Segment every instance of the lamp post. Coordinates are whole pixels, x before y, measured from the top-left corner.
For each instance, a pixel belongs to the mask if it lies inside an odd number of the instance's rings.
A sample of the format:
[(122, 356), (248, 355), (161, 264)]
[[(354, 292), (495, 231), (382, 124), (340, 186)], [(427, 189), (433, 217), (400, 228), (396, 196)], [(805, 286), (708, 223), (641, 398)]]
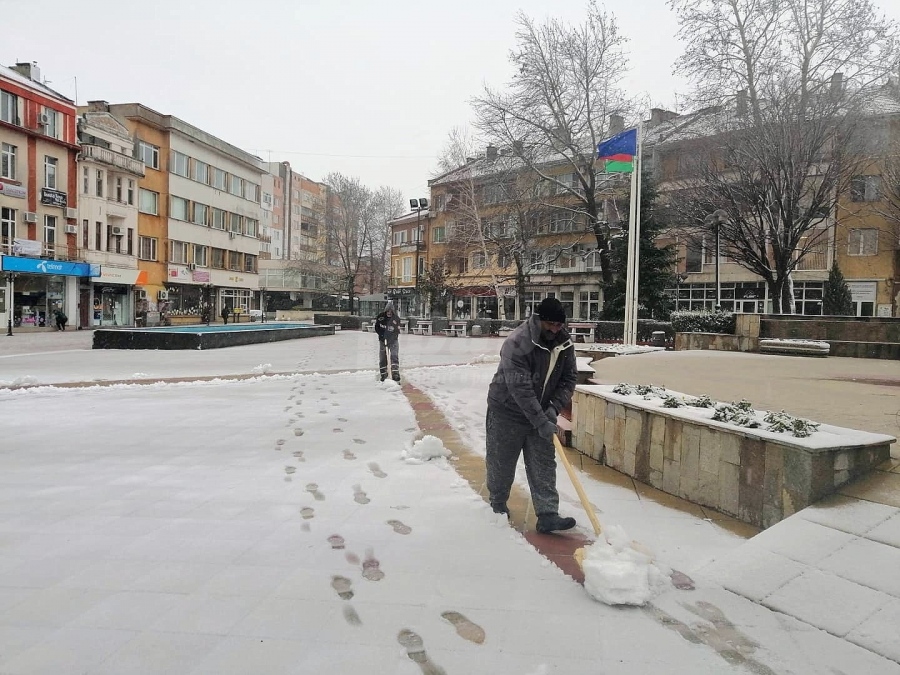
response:
[(13, 325), (14, 299), (14, 275), (12, 272), (8, 272), (7, 277), (8, 284), (7, 291), (7, 303), (6, 301), (8, 317), (7, 336), (14, 336), (12, 331)]
[(266, 311), (265, 294), (266, 290), (263, 286), (260, 290), (260, 308), (261, 312), (260, 321), (262, 322), (266, 322)]
[[(420, 314), (419, 283), (419, 249), (421, 238), (421, 214), (422, 210), (428, 209), (429, 203), (428, 198), (419, 198), (417, 199), (410, 199), (410, 206), (417, 214), (417, 223), (415, 243), (416, 247), (415, 264), (415, 293), (416, 313)], [(420, 313), (424, 316), (424, 310)]]
[(726, 211), (722, 209), (718, 209), (704, 219), (705, 225), (713, 225), (715, 228), (715, 274), (716, 296), (716, 303), (715, 308), (718, 312), (721, 308), (720, 260), (720, 226), (728, 222), (729, 219)]
[(212, 285), (208, 282), (205, 287), (206, 293), (206, 325), (209, 326), (210, 325), (212, 310), (211, 295), (211, 291)]

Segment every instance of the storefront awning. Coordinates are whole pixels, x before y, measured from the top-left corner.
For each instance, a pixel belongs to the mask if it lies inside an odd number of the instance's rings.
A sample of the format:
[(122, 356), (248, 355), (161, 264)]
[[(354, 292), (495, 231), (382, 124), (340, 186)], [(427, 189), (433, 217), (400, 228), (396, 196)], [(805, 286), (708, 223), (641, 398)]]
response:
[(496, 295), (494, 288), (486, 286), (475, 286), (473, 287), (453, 289), (452, 292), (455, 297), (492, 297)]
[(147, 284), (147, 272), (144, 270), (114, 268), (107, 266), (103, 266), (101, 272), (101, 276), (93, 279), (94, 283), (101, 284), (142, 285)]

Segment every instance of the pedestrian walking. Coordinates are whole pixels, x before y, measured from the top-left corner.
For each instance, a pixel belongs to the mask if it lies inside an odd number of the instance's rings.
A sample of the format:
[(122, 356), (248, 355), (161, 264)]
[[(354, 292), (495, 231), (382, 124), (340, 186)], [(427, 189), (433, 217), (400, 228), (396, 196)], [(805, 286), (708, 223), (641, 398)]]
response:
[(542, 300), (536, 311), (507, 337), (501, 349), (499, 366), (489, 386), (486, 419), (486, 476), (491, 506), (495, 512), (510, 515), (507, 503), (514, 479), (519, 456), (523, 455), (527, 478), (537, 519), (537, 531), (544, 533), (571, 529), (576, 523), (574, 518), (560, 516), (558, 512), (559, 498), (556, 486), (556, 460), (553, 438), (557, 431), (557, 415), (570, 404), (576, 383), (576, 360), (573, 344), (565, 327), (566, 317), (561, 303), (555, 297)]
[(399, 382), (400, 378), (399, 371), (399, 344), (400, 322), (392, 302), (388, 301), (383, 312), (376, 316), (375, 325), (375, 330), (379, 340), (379, 361), (381, 382), (388, 377), (388, 351), (390, 355), (391, 375), (393, 380)]
[(57, 330), (65, 330), (67, 322), (67, 316), (60, 307), (55, 310), (54, 316)]
[(228, 322), (228, 318), (231, 313), (230, 307), (226, 305), (222, 307), (221, 314), (224, 323), (226, 326)]

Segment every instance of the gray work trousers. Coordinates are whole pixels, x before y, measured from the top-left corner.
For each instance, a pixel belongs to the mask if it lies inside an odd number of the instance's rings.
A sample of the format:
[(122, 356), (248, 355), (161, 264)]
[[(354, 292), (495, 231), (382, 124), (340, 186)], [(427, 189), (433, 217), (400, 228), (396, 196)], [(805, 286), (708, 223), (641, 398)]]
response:
[(394, 381), (400, 381), (399, 366), (399, 344), (397, 339), (393, 341), (388, 341), (386, 346), (382, 343), (379, 344), (379, 356), (380, 376), (382, 381), (389, 377), (387, 351), (390, 351), (390, 375)]
[(559, 498), (556, 486), (556, 466), (555, 449), (553, 443), (540, 437), (537, 431), (529, 422), (512, 419), (493, 411), (489, 403), (486, 416), (486, 481), (492, 505), (505, 505), (510, 495), (520, 451), (523, 455), (527, 478), (536, 515), (558, 514)]

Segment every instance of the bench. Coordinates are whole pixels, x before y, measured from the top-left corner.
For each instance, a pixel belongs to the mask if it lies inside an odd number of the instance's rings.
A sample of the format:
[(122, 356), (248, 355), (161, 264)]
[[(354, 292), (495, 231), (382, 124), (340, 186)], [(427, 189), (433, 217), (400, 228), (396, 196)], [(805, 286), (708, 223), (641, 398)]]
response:
[(459, 337), (465, 336), (465, 328), (455, 327), (457, 328), (448, 328), (441, 330), (446, 336), (450, 336)]
[(374, 332), (374, 324), (370, 323), (362, 323), (361, 327), (363, 332)]
[(580, 341), (584, 343), (594, 343), (594, 335), (595, 325), (591, 323), (570, 322), (567, 326), (568, 331), (574, 343)]
[(422, 335), (432, 335), (432, 321), (420, 321), (413, 326), (410, 330), (413, 334)]

